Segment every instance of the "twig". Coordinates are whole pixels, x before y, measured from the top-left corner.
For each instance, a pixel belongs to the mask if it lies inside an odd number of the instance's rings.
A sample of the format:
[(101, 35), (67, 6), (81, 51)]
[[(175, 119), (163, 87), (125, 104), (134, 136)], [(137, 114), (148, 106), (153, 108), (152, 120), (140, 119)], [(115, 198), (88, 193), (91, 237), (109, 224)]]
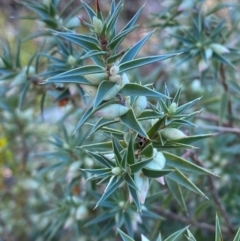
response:
[(219, 126), (207, 125), (198, 125), (199, 128), (207, 129), (220, 132), (230, 132), (238, 134), (240, 134), (240, 128), (235, 128)]
[[(211, 193), (213, 197), (213, 199), (215, 203), (216, 204), (225, 220), (227, 228), (229, 233), (233, 234), (234, 232), (234, 230), (230, 221), (230, 219), (222, 202), (218, 194), (218, 192), (214, 182), (213, 177), (209, 175), (208, 178), (210, 186)], [(189, 156), (195, 163), (204, 168), (204, 166), (202, 162), (197, 156), (195, 153), (196, 152), (190, 151), (188, 149)]]
[[(172, 212), (168, 210), (164, 210), (164, 209), (158, 207), (156, 210), (157, 213), (162, 216), (168, 219), (172, 220), (179, 221), (185, 224), (192, 225), (200, 229), (208, 230), (209, 231), (214, 233), (215, 231), (215, 226), (213, 225), (208, 224), (203, 222), (199, 222), (195, 221), (188, 217), (184, 217)], [(221, 229), (223, 233), (227, 233), (230, 231), (226, 228), (223, 228)]]
[[(219, 72), (220, 76), (219, 81), (220, 79), (220, 82), (222, 85), (225, 92), (226, 93), (230, 92), (229, 91), (228, 86), (226, 82), (226, 77), (225, 73), (224, 66), (223, 64), (220, 64)], [(233, 116), (232, 109), (232, 105), (231, 100), (228, 100), (228, 114), (230, 115), (229, 122), (229, 126), (233, 127), (231, 126), (233, 126), (233, 122), (232, 117)]]

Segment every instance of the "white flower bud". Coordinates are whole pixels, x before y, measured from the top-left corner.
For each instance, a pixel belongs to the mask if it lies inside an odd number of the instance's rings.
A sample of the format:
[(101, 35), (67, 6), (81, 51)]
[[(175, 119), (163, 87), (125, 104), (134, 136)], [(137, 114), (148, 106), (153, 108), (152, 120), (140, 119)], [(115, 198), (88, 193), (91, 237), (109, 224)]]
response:
[(84, 205), (82, 205), (78, 207), (76, 211), (76, 219), (79, 220), (83, 220), (87, 218), (89, 213), (87, 207)]
[(84, 75), (84, 79), (85, 78), (90, 82), (95, 85), (96, 85), (100, 84), (103, 80), (107, 80), (108, 76), (107, 73), (98, 73), (96, 74), (90, 74)]
[(144, 204), (143, 203), (145, 202), (145, 198), (146, 198), (149, 187), (149, 179), (145, 176), (144, 175), (141, 171), (137, 171), (139, 172), (134, 173), (134, 180), (136, 185), (138, 189), (137, 193), (140, 203)]
[(173, 140), (182, 139), (180, 138), (185, 138), (186, 136), (181, 130), (174, 128), (166, 128), (160, 131), (160, 132), (163, 137), (167, 139)]
[(109, 79), (109, 81), (114, 82), (119, 82), (121, 80), (121, 76), (119, 75), (113, 75), (115, 76), (110, 76)]
[(92, 168), (94, 166), (94, 162), (92, 158), (89, 157), (85, 157), (84, 159), (84, 163), (86, 167)]
[(172, 114), (176, 112), (177, 107), (177, 103), (173, 102), (172, 102), (168, 109), (169, 113)]
[(76, 64), (77, 60), (74, 56), (70, 55), (69, 54), (67, 61), (67, 62), (70, 66), (74, 66)]
[(148, 167), (146, 168), (157, 170), (162, 170), (164, 168), (166, 161), (165, 157), (164, 156), (161, 152), (156, 152), (156, 153), (153, 160), (145, 166)]
[(211, 48), (206, 48), (208, 49), (205, 49), (206, 58), (209, 59), (212, 57), (213, 51)]
[(66, 175), (66, 179), (69, 184), (73, 179), (79, 175), (80, 171), (79, 169), (82, 163), (81, 161), (76, 161), (74, 162), (69, 166), (68, 171)]
[(121, 168), (119, 167), (116, 167), (112, 168), (111, 172), (115, 175), (117, 175), (121, 174)]
[(93, 24), (94, 30), (97, 34), (101, 34), (101, 33), (103, 29), (103, 22), (95, 16), (93, 18)]
[(206, 70), (209, 66), (209, 62), (205, 62), (202, 58), (198, 63), (198, 66), (199, 72), (202, 72)]
[(123, 73), (122, 77), (121, 78), (121, 85), (122, 87), (126, 84), (130, 83), (129, 79), (127, 75), (128, 74)]
[(75, 28), (79, 27), (81, 23), (79, 18), (76, 16), (73, 17), (69, 19), (69, 20), (65, 25), (65, 27), (70, 28)]
[(69, 227), (73, 225), (75, 221), (74, 217), (70, 216), (69, 216), (65, 222), (63, 228), (64, 229), (66, 229), (71, 228)]
[(147, 105), (147, 98), (144, 96), (138, 96), (135, 101), (133, 105), (133, 110), (136, 116), (138, 117), (143, 110), (146, 109)]
[(109, 100), (115, 97), (118, 93), (120, 89), (120, 86), (116, 84), (109, 90), (109, 91), (106, 95), (103, 100)]
[(213, 43), (212, 45), (211, 43), (209, 47), (216, 53), (220, 55), (225, 53), (229, 53), (230, 52), (229, 49), (222, 45), (217, 43)]
[(96, 112), (96, 114), (100, 117), (102, 117), (106, 119), (114, 119), (119, 117), (126, 113), (128, 110), (129, 109), (125, 106), (118, 104), (111, 104), (103, 108)]
[(114, 67), (113, 65), (110, 69), (110, 75), (114, 76), (118, 74), (119, 72), (119, 67), (114, 65)]
[(96, 97), (95, 96), (97, 92), (97, 89), (99, 89), (95, 86), (88, 85), (82, 84), (79, 85), (83, 88), (82, 89), (90, 96), (92, 97)]

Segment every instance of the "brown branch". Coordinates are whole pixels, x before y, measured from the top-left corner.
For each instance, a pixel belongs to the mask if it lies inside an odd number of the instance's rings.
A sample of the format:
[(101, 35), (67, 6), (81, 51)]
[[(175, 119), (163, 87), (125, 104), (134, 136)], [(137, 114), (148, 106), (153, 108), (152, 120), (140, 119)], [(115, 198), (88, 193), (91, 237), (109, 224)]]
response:
[[(156, 207), (156, 212), (163, 217), (167, 218), (167, 219), (181, 222), (188, 225), (192, 225), (196, 227), (197, 228), (207, 230), (211, 232), (215, 233), (215, 227), (216, 226), (212, 225), (202, 222), (198, 222), (188, 217), (184, 217), (172, 212), (168, 210), (164, 210), (164, 209), (158, 207), (157, 209)], [(223, 233), (227, 233), (230, 231), (226, 228), (223, 228), (221, 229)]]
[[(214, 203), (216, 204), (225, 220), (228, 232), (232, 234), (234, 234), (234, 230), (230, 221), (230, 219), (226, 211), (225, 207), (220, 198), (218, 194), (217, 188), (216, 188), (213, 177), (209, 175), (208, 178), (209, 181), (211, 194), (212, 194)], [(188, 155), (195, 163), (204, 168), (204, 166), (202, 162), (197, 156), (195, 152), (191, 150), (188, 150)]]
[[(220, 64), (219, 73), (219, 78), (220, 82), (222, 85), (225, 92), (226, 93), (230, 92), (229, 91), (228, 86), (226, 82), (226, 78), (224, 66), (223, 64)], [(233, 114), (232, 109), (232, 105), (231, 100), (228, 100), (228, 114), (230, 115), (229, 122), (229, 126), (233, 127), (233, 122), (232, 118)]]

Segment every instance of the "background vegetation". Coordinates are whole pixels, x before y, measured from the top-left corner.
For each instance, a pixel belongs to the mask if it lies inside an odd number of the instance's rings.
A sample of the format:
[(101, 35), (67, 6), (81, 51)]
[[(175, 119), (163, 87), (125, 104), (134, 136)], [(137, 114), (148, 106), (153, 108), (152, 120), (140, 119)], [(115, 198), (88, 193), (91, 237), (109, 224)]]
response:
[[(240, 189), (239, 185), (240, 157), (240, 78), (239, 74), (240, 6), (237, 1), (196, 1), (192, 0), (162, 1), (153, 0), (132, 2), (126, 0), (121, 11), (121, 1), (98, 1), (98, 8), (95, 1), (68, 1), (46, 0), (40, 1), (22, 0), (17, 2), (1, 1), (0, 31), (1, 35), (0, 62), (0, 176), (0, 240), (10, 241), (25, 240), (45, 241), (50, 240), (141, 240), (161, 240), (160, 232), (163, 240), (240, 240)], [(113, 104), (118, 104), (117, 115), (108, 120), (96, 111)], [(113, 88), (119, 88), (110, 98), (106, 97)], [(156, 164), (156, 153), (160, 153), (160, 164)], [(95, 74), (93, 84), (89, 74)], [(174, 128), (174, 134), (169, 134), (170, 128)], [(126, 112), (120, 114), (120, 107)], [(165, 180), (165, 185), (160, 184)]]

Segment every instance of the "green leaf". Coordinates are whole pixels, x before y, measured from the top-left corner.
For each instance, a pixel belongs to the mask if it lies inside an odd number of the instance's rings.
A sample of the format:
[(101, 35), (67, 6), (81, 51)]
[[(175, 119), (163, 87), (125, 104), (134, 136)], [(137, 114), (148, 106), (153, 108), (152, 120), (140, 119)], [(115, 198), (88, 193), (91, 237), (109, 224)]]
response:
[(119, 33), (108, 43), (107, 48), (114, 50), (115, 50), (118, 45), (123, 41), (127, 34), (128, 34), (134, 30), (135, 30), (137, 26), (134, 26), (130, 28), (123, 31)]
[(171, 169), (156, 170), (147, 168), (143, 168), (142, 171), (144, 175), (150, 178), (158, 178), (168, 174), (169, 173), (175, 170)]
[(155, 32), (153, 31), (152, 31), (139, 41), (126, 52), (121, 59), (119, 63), (120, 66), (123, 63), (131, 61), (135, 57), (142, 47), (146, 42), (152, 35)]
[(104, 166), (108, 168), (111, 168), (116, 166), (115, 163), (110, 160), (104, 156), (99, 153), (100, 154), (96, 154), (92, 152), (87, 151), (89, 152), (87, 153), (93, 157), (93, 158), (99, 162)]
[(86, 3), (83, 1), (80, 2), (82, 3), (84, 8), (85, 8), (85, 10), (87, 13), (91, 21), (92, 21), (94, 16), (96, 16), (96, 14), (92, 8)]
[(174, 97), (172, 101), (173, 102), (177, 104), (178, 106), (180, 95), (181, 95), (182, 85), (181, 85)]
[(219, 125), (222, 125), (225, 114), (227, 109), (228, 103), (228, 97), (229, 99), (228, 93), (226, 93), (224, 92), (221, 97), (220, 101), (219, 110)]
[(131, 195), (135, 204), (136, 205), (139, 212), (141, 212), (141, 204), (138, 198), (137, 192), (132, 186), (128, 185), (128, 188)]
[(165, 117), (164, 117), (160, 119), (154, 123), (152, 127), (148, 130), (147, 135), (148, 135), (150, 139), (154, 138), (154, 136), (163, 125), (164, 127), (165, 121)]
[(169, 175), (168, 173), (168, 178), (169, 178), (188, 189), (208, 199), (208, 197), (193, 183), (179, 170), (177, 168), (175, 171), (170, 173)]
[(143, 128), (137, 120), (134, 114), (132, 109), (129, 109), (125, 114), (120, 117), (121, 122), (128, 127), (133, 130), (134, 130), (142, 136), (148, 138), (148, 137)]
[(173, 57), (177, 55), (179, 55), (179, 53), (169, 53), (169, 54), (154, 56), (150, 56), (137, 59), (128, 61), (123, 63), (119, 65), (120, 70), (119, 73), (122, 73), (132, 69), (147, 65), (155, 62), (160, 61)]
[(215, 241), (223, 241), (222, 237), (220, 224), (219, 221), (217, 214), (216, 215), (215, 230)]
[(114, 216), (117, 212), (116, 208), (115, 210), (111, 210), (110, 212), (105, 212), (104, 214), (100, 215), (97, 217), (93, 219), (89, 222), (87, 222), (84, 226), (84, 227), (88, 227), (94, 224), (97, 224), (101, 222), (111, 218), (111, 217), (115, 217)]
[(187, 109), (191, 107), (202, 98), (200, 97), (198, 98), (197, 98), (193, 100), (178, 107), (175, 113), (175, 114), (179, 114), (186, 110)]
[(133, 189), (138, 190), (138, 189), (133, 179), (129, 173), (126, 173), (124, 176), (124, 180), (126, 181), (128, 185), (132, 187)]
[(153, 157), (146, 159), (142, 161), (134, 163), (134, 164), (129, 165), (129, 167), (131, 171), (132, 174), (138, 172), (140, 170), (149, 163), (153, 160)]
[(120, 153), (120, 149), (119, 148), (120, 144), (117, 139), (113, 136), (112, 135), (113, 150), (116, 160), (117, 166), (120, 166), (121, 161), (122, 163), (122, 158)]
[(187, 229), (188, 237), (189, 241), (197, 241), (193, 235), (190, 231), (191, 230)]
[(199, 175), (204, 174), (209, 174), (215, 176), (216, 176), (215, 174), (210, 171), (207, 170), (199, 166), (178, 156), (168, 152), (165, 152), (164, 150), (163, 154), (167, 160), (166, 165), (172, 167), (179, 169), (185, 173), (190, 173)]
[(114, 11), (108, 20), (107, 23), (106, 33), (108, 33), (115, 30), (116, 23), (122, 9), (123, 5), (123, 0), (120, 0), (118, 4), (114, 10)]
[(30, 86), (30, 81), (27, 81), (22, 88), (22, 90), (19, 96), (18, 107), (20, 110), (22, 106), (28, 90)]
[(182, 208), (183, 210), (187, 212), (187, 208), (186, 206), (185, 199), (184, 199), (181, 187), (177, 182), (173, 181), (169, 178), (166, 178), (167, 185), (168, 187), (175, 199), (179, 204)]
[(104, 191), (103, 195), (101, 197), (97, 203), (95, 207), (95, 208), (97, 207), (105, 200), (120, 186), (123, 181), (123, 177), (112, 176), (110, 179), (108, 184)]
[(105, 126), (107, 126), (115, 123), (119, 121), (115, 120), (110, 121), (103, 118), (100, 118), (95, 124), (92, 129), (90, 133), (89, 132), (89, 136), (91, 135), (98, 130), (104, 127)]
[(235, 69), (236, 69), (234, 65), (229, 61), (221, 55), (218, 55), (218, 54), (214, 52), (212, 56), (212, 57), (221, 63), (228, 65), (234, 68)]
[(120, 33), (132, 27), (136, 22), (141, 14), (142, 11), (145, 5), (145, 4), (140, 8), (139, 9), (136, 13), (132, 18), (120, 32)]
[[(79, 147), (76, 148), (80, 148), (85, 150), (88, 151), (108, 152), (112, 151), (113, 146), (112, 145), (112, 141), (106, 141), (108, 142), (103, 142), (91, 144), (83, 145)], [(120, 140), (120, 142), (121, 146), (125, 147), (127, 146), (124, 140)]]
[(228, 81), (227, 83), (231, 90), (235, 91), (236, 92), (240, 95), (240, 85), (239, 87), (238, 83), (235, 83), (237, 82), (230, 80), (232, 81)]
[(204, 134), (202, 135), (188, 136), (180, 139), (174, 140), (176, 141), (167, 140), (166, 144), (189, 144), (193, 142), (201, 140), (207, 138), (215, 136), (217, 134)]
[(98, 88), (94, 102), (93, 107), (96, 108), (103, 100), (111, 90), (111, 89), (115, 87), (116, 83), (111, 82), (106, 80), (107, 81), (102, 81), (98, 87)]
[(47, 84), (50, 83), (79, 83), (92, 85), (89, 81), (82, 76), (83, 75), (91, 74), (96, 73), (101, 73), (105, 72), (105, 69), (99, 66), (95, 66), (94, 65), (90, 66), (84, 66), (73, 69), (60, 74), (49, 78), (50, 79), (47, 79), (45, 83)]
[(112, 169), (113, 168), (104, 168), (100, 169), (80, 169), (83, 171), (88, 172), (95, 175), (99, 175), (107, 173), (110, 173)]
[(153, 148), (153, 146), (151, 142), (150, 144), (149, 144), (145, 147), (144, 148), (140, 153), (141, 156), (150, 157), (152, 157), (154, 153)]
[(235, 236), (233, 241), (240, 241), (240, 227), (237, 232), (236, 236)]
[(77, 132), (77, 130), (81, 128), (82, 126), (92, 114), (93, 113), (93, 109), (92, 107), (90, 108), (83, 114), (76, 127), (73, 133), (73, 134)]
[(163, 113), (159, 113), (153, 110), (145, 109), (145, 110), (141, 112), (142, 113), (138, 116), (138, 120), (154, 119), (162, 118), (164, 115)]
[(156, 91), (142, 85), (135, 83), (128, 83), (130, 84), (125, 84), (121, 90), (120, 89), (119, 94), (130, 96), (142, 96), (158, 98), (168, 98), (168, 97)]
[(133, 138), (133, 134), (131, 132), (130, 137), (128, 144), (126, 157), (127, 159), (125, 163), (131, 164), (130, 165), (135, 163), (135, 158), (134, 149), (133, 140), (134, 142)]
[(119, 229), (117, 229), (123, 241), (134, 241), (134, 239), (133, 239), (126, 234), (122, 231)]
[(171, 235), (166, 239), (163, 241), (174, 241), (181, 235), (186, 231), (189, 226), (186, 227), (176, 232)]
[(88, 50), (97, 50), (101, 51), (101, 49), (99, 45), (99, 43), (97, 39), (93, 37), (81, 34), (77, 34), (74, 32), (59, 32), (51, 30), (48, 30), (52, 33), (57, 36), (59, 36), (72, 42), (82, 47), (83, 49)]

